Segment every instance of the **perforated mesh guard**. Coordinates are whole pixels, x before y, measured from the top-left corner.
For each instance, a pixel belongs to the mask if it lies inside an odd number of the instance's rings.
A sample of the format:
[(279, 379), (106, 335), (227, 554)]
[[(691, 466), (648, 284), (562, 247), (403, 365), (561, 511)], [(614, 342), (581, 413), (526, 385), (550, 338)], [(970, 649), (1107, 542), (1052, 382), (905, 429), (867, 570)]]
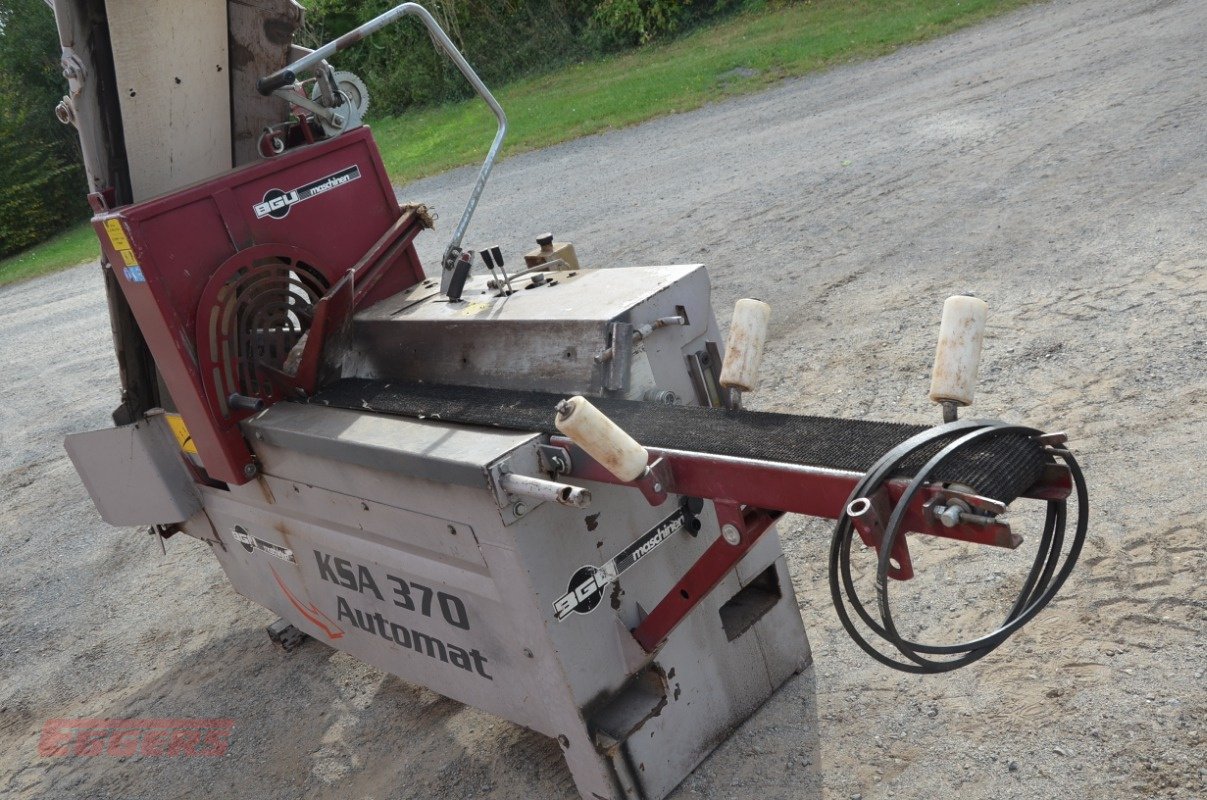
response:
[[(591, 402), (644, 446), (865, 473), (887, 451), (926, 428), (907, 424), (682, 406), (608, 398), (590, 398)], [(566, 395), (489, 388), (406, 384), (360, 379), (347, 379), (335, 383), (308, 399), (310, 403), (414, 418), (556, 435), (555, 407)], [(1041, 445), (1024, 435), (1006, 434), (972, 445), (945, 461), (935, 473), (934, 480), (970, 485), (979, 494), (1009, 503), (1041, 478), (1047, 458)], [(910, 476), (951, 439), (938, 439), (904, 465), (901, 475)]]

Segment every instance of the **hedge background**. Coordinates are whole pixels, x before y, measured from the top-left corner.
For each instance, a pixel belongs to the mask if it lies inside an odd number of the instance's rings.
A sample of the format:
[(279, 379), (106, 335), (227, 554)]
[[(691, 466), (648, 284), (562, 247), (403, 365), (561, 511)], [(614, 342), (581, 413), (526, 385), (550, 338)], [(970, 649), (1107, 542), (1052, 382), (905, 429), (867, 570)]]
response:
[[(0, 0), (0, 188), (0, 258), (30, 247), (87, 215), (86, 187), (74, 129), (59, 124), (53, 110), (67, 89), (59, 63), (59, 47), (53, 15), (43, 0)], [(548, 71), (562, 65), (665, 37), (747, 0), (427, 0), (426, 4), (487, 83), (498, 84), (515, 77)], [(371, 117), (400, 114), (410, 108), (468, 96), (471, 91), (454, 67), (434, 50), (420, 26), (404, 21), (339, 55), (336, 65), (360, 74), (372, 92)], [(398, 0), (302, 0), (307, 18), (298, 43), (316, 47), (392, 7)]]
[(60, 47), (52, 13), (43, 0), (0, 0), (0, 257), (17, 252), (39, 242), (87, 215), (86, 186), (75, 130), (58, 122), (53, 110), (67, 90), (59, 62)]

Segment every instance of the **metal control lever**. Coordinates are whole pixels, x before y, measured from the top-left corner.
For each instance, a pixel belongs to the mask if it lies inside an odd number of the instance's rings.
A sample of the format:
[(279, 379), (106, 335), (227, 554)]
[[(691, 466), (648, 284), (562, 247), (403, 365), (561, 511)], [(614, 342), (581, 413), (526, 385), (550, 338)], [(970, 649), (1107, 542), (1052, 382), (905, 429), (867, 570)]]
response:
[(485, 265), (491, 274), (492, 279), (489, 283), (491, 288), (495, 288), (498, 284), (498, 277), (495, 271), (496, 267), (491, 253), (489, 249), (484, 249), (480, 251), (480, 255)]
[[(503, 254), (500, 246), (494, 245), (489, 248), (481, 250), (480, 254), (485, 264), (493, 276), (496, 266), (503, 275), (503, 282), (507, 285), (508, 294), (512, 293), (511, 280), (505, 269)], [(492, 288), (502, 288), (502, 284), (498, 283), (497, 277)]]
[(448, 57), (494, 113), (498, 124), (496, 133), (478, 175), (469, 199), (442, 258), (442, 266), (445, 271), (452, 270), (461, 251), (461, 242), (501, 147), (507, 128), (506, 113), (429, 11), (417, 3), (408, 2), (399, 5), (328, 43), (310, 52), (278, 71), (260, 78), (256, 84), (257, 92), (266, 96), (276, 93), (290, 102), (301, 105), (299, 96), (290, 89), (300, 73), (311, 70), (336, 53), (341, 51), (405, 16), (416, 16), (429, 32), (436, 47)]
[(445, 273), (447, 277), (447, 286), (443, 287), (449, 301), (453, 303), (460, 302), (462, 297), (464, 286), (471, 270), (473, 258), (471, 253), (466, 252), (459, 255), (452, 270)]

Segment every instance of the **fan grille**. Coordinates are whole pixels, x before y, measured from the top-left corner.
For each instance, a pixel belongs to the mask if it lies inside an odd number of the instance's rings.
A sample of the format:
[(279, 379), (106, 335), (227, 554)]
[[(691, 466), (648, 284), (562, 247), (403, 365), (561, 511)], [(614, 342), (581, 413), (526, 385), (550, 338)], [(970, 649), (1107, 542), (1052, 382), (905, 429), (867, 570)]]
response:
[(329, 287), (329, 281), (306, 255), (294, 247), (264, 245), (245, 250), (228, 260), (212, 277), (203, 294), (197, 317), (199, 356), (208, 397), (222, 417), (233, 417), (226, 398), (236, 393), (272, 401), (282, 398), (285, 388), (273, 373), (280, 371), (290, 372), (290, 354), (311, 328), (315, 305)]

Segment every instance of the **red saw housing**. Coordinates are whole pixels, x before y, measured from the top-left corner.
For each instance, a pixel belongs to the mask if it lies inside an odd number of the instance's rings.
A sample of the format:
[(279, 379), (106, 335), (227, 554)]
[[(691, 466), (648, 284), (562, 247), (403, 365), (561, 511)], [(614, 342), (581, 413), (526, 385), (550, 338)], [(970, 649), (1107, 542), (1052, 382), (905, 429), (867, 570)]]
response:
[(269, 401), (313, 391), (322, 367), (324, 346), (349, 322), (352, 311), (410, 287), (425, 277), (411, 240), (427, 223), (422, 215), (399, 207), (370, 130), (366, 127), (147, 201), (110, 210), (101, 204), (93, 225), (160, 372), (161, 378), (192, 436), (209, 477), (238, 485), (255, 476), (254, 462), (237, 424), (255, 411), (248, 397)]

